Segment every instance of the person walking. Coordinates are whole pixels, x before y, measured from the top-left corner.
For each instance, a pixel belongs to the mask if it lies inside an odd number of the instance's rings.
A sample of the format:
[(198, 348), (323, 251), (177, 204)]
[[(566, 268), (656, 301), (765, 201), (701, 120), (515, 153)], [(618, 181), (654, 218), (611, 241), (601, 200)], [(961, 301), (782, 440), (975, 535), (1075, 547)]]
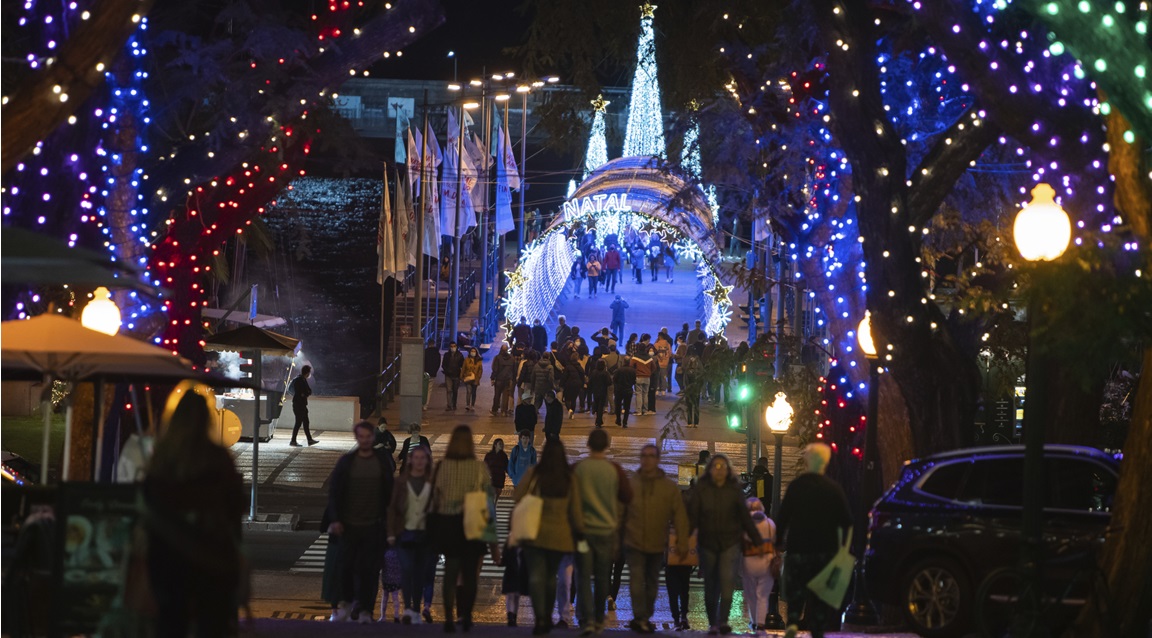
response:
[(532, 346), (535, 351), (543, 353), (547, 351), (549, 344), (547, 331), (540, 319), (535, 319), (531, 328), (532, 340)]
[[(666, 554), (665, 582), (669, 601), (669, 608), (677, 631), (690, 631), (688, 619), (691, 572), (699, 565), (696, 537), (695, 532), (686, 539), (688, 551), (687, 556), (682, 556), (679, 552), (684, 535), (677, 532), (674, 526), (669, 530), (668, 543), (669, 550)], [(686, 503), (690, 492), (680, 492), (681, 503)]]
[(649, 412), (649, 391), (654, 363), (653, 357), (648, 355), (651, 345), (642, 341), (635, 349), (636, 354), (631, 358), (631, 364), (635, 372), (636, 379), (635, 384), (635, 394), (639, 409), (639, 416), (646, 416)]
[(553, 626), (551, 610), (556, 596), (556, 576), (564, 556), (585, 547), (583, 511), (579, 486), (568, 463), (563, 444), (556, 438), (545, 443), (539, 464), (531, 468), (517, 487), (514, 495), (518, 503), (528, 494), (535, 494), (544, 499), (539, 531), (535, 540), (523, 542), (524, 554), (528, 563), (529, 583), (535, 619), (534, 635), (548, 634)]
[(609, 388), (613, 380), (607, 370), (607, 365), (604, 359), (596, 360), (595, 369), (588, 375), (587, 386), (590, 398), (591, 409), (595, 416), (595, 426), (600, 429), (603, 424), (603, 415), (607, 401)]
[(551, 352), (545, 352), (538, 362), (534, 366), (532, 372), (532, 385), (533, 405), (537, 411), (543, 403), (546, 392), (555, 390), (556, 381), (555, 368), (553, 356)]
[[(629, 628), (642, 633), (651, 633), (655, 630), (650, 622), (659, 588), (660, 569), (664, 561), (669, 527), (674, 527), (677, 543), (675, 553), (678, 558), (687, 559), (689, 549), (689, 522), (685, 506), (676, 483), (659, 468), (660, 452), (658, 445), (648, 444), (641, 449), (639, 470), (630, 479), (632, 498), (624, 513), (624, 546), (631, 578), (629, 585), (633, 609), (633, 620)], [(679, 625), (680, 617), (674, 613), (674, 619)]]
[(557, 343), (563, 346), (575, 338), (574, 337), (572, 327), (567, 324), (566, 317), (565, 315), (558, 315), (557, 318), (558, 325), (557, 326), (555, 335)]
[(698, 428), (700, 419), (700, 395), (703, 382), (703, 366), (699, 357), (694, 354), (688, 354), (682, 367), (684, 375), (681, 387), (685, 401), (687, 416), (686, 414), (687, 428)]
[(515, 358), (509, 353), (509, 345), (505, 342), (501, 344), (499, 353), (493, 358), (490, 376), (491, 382), (494, 388), (494, 393), (491, 411), (492, 416), (508, 416), (510, 412), (510, 401), (513, 394), (513, 388), (516, 372), (516, 365)]
[(421, 434), (421, 426), (417, 423), (413, 423), (409, 428), (409, 435), (402, 445), (396, 460), (402, 470), (406, 463), (407, 457), (415, 446), (422, 446), (429, 450), (431, 449), (429, 439)]
[(186, 636), (194, 626), (196, 637), (237, 636), (237, 596), (240, 583), (241, 533), (240, 521), (245, 509), (244, 487), (230, 452), (209, 439), (209, 428), (212, 418), (207, 401), (199, 394), (186, 391), (167, 418), (147, 469), (142, 490), (146, 513), (143, 519), (148, 538), (147, 568), (156, 609), (154, 631), (157, 636)]
[(560, 377), (560, 385), (568, 412), (568, 419), (573, 418), (585, 389), (586, 378), (583, 363), (573, 344), (570, 344), (568, 361)]
[(537, 455), (536, 450), (532, 444), (532, 436), (530, 430), (520, 430), (518, 436), (518, 442), (509, 455), (508, 466), (508, 474), (514, 486), (518, 486), (528, 469), (537, 464)]
[(512, 334), (512, 341), (514, 345), (526, 348), (532, 347), (532, 335), (531, 328), (525, 316), (521, 316), (518, 323), (513, 327)]
[(302, 425), (309, 446), (317, 444), (319, 439), (313, 438), (310, 432), (310, 424), (308, 406), (308, 400), (312, 393), (311, 387), (308, 381), (313, 368), (309, 365), (304, 365), (299, 376), (292, 382), (291, 387), (293, 395), (292, 404), (295, 419), (290, 446), (300, 446), (297, 439)]
[(658, 372), (657, 388), (660, 395), (669, 395), (672, 391), (672, 358), (673, 344), (666, 328), (662, 328), (654, 344), (655, 356)]
[(468, 632), (473, 624), (472, 613), (477, 593), (480, 562), (485, 552), (484, 542), (466, 539), (463, 524), (465, 495), (471, 492), (483, 491), (492, 499), (491, 479), (486, 466), (476, 458), (472, 431), (467, 425), (458, 425), (452, 432), (444, 459), (437, 464), (433, 472), (432, 486), (433, 490), (429, 514), (429, 527), (432, 531), (435, 551), (444, 556), (444, 570), (442, 595), (445, 614), (444, 628), (446, 632), (455, 632), (455, 620), (459, 620), (463, 631)]
[[(435, 375), (440, 374), (440, 350), (435, 343), (435, 339), (430, 339), (424, 347), (424, 374), (429, 375), (429, 388), (435, 384)], [(432, 393), (430, 388), (428, 392), (424, 393), (424, 410), (429, 409), (429, 403), (432, 399)]]
[(401, 566), (401, 588), (405, 611), (400, 621), (406, 625), (420, 622), (420, 600), (429, 574), (435, 570), (436, 556), (428, 537), (426, 516), (432, 492), (430, 480), (431, 466), (431, 453), (426, 447), (418, 446), (409, 451), (409, 460), (395, 483), (387, 520), (388, 543), (398, 547)]
[(550, 390), (545, 393), (545, 418), (543, 430), (546, 440), (558, 439), (564, 420), (564, 405), (558, 400), (554, 391)]
[(538, 410), (533, 403), (533, 396), (530, 392), (522, 396), (522, 401), (516, 408), (514, 414), (514, 426), (517, 432), (528, 432), (531, 437), (534, 437), (535, 428), (538, 422)]
[(573, 282), (574, 286), (574, 290), (573, 299), (580, 299), (580, 290), (582, 281), (585, 276), (585, 268), (583, 260), (578, 258), (574, 260), (574, 261), (570, 271), (570, 278)]
[(622, 299), (621, 295), (616, 295), (614, 300), (609, 306), (612, 312), (611, 319), (610, 328), (618, 340), (624, 337), (625, 321), (625, 311), (629, 306), (628, 302)]
[(774, 578), (771, 572), (771, 564), (775, 554), (776, 529), (772, 520), (766, 515), (762, 501), (754, 496), (746, 499), (747, 507), (763, 541), (759, 546), (746, 536), (744, 540), (742, 569), (743, 593), (749, 619), (749, 626), (752, 631), (765, 629), (768, 609), (768, 599), (774, 585)]
[[(588, 283), (588, 296), (591, 300), (597, 297), (597, 289), (601, 279), (601, 274), (602, 267), (601, 263), (594, 253), (586, 262), (586, 268)], [(607, 284), (604, 289), (607, 291)]]
[(628, 355), (620, 359), (620, 366), (613, 377), (613, 384), (615, 396), (614, 413), (616, 417), (616, 424), (628, 428), (628, 420), (634, 389), (637, 379), (636, 368), (632, 367)]
[(493, 489), (498, 498), (504, 488), (506, 481), (510, 463), (509, 458), (504, 449), (504, 441), (500, 438), (496, 438), (493, 442), (491, 450), (484, 456), (484, 462), (488, 469)]
[(483, 361), (477, 348), (471, 347), (469, 350), (469, 356), (465, 359), (462, 367), (461, 380), (465, 387), (466, 399), (465, 411), (474, 411), (475, 409), (477, 390), (483, 375)]
[(606, 293), (615, 293), (616, 284), (619, 280), (622, 263), (622, 257), (618, 247), (614, 244), (610, 244), (604, 256), (603, 265), (605, 279), (603, 288)]
[(841, 545), (841, 536), (851, 530), (852, 518), (844, 491), (839, 484), (823, 475), (831, 458), (831, 447), (822, 443), (813, 443), (806, 446), (802, 454), (807, 470), (790, 483), (780, 505), (777, 524), (777, 537), (784, 555), (782, 594), (788, 610), (788, 625), (785, 636), (793, 638), (798, 630), (798, 621), (802, 616), (814, 638), (823, 638), (825, 624), (837, 611), (826, 604), (807, 588), (806, 584), (829, 563)]
[(390, 456), (394, 456), (397, 449), (397, 442), (395, 436), (387, 428), (387, 422), (385, 417), (381, 416), (378, 420), (378, 424), (374, 436), (374, 447), (382, 450)]
[(394, 468), (391, 456), (380, 449), (374, 448), (375, 428), (368, 421), (359, 421), (352, 427), (358, 447), (340, 457), (329, 479), (328, 505), (325, 513), (329, 533), (340, 537), (341, 550), (342, 606), (350, 605), (349, 618), (362, 623), (371, 622), (377, 591), (381, 561), (380, 541), (385, 538), (385, 522), (394, 489)]
[(644, 264), (646, 253), (642, 246), (638, 243), (634, 243), (631, 247), (629, 259), (632, 267), (632, 272), (634, 283), (643, 284), (643, 276)]
[(726, 455), (716, 453), (709, 461), (709, 471), (700, 478), (691, 494), (688, 511), (692, 526), (697, 532), (698, 551), (705, 588), (705, 606), (711, 633), (731, 634), (729, 622), (735, 580), (742, 547), (742, 532), (755, 544), (761, 544), (763, 540), (747, 509), (737, 478)]
[(619, 512), (633, 501), (632, 485), (621, 467), (606, 457), (610, 439), (606, 431), (598, 429), (590, 432), (587, 441), (589, 456), (575, 465), (573, 472), (578, 484), (588, 551), (579, 554), (577, 565), (578, 597), (580, 618), (585, 635), (604, 630), (605, 608), (609, 592), (612, 563), (619, 550), (618, 542), (621, 523)]
[(447, 403), (445, 411), (451, 412), (456, 410), (464, 362), (464, 357), (459, 351), (456, 343), (452, 342), (443, 357), (441, 368), (444, 373)]

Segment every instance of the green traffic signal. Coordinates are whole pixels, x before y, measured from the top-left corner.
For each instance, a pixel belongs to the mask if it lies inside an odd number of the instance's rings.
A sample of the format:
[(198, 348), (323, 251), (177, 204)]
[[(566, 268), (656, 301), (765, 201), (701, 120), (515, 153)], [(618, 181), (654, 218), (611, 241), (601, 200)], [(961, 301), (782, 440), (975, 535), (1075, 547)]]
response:
[(738, 401), (743, 403), (749, 401), (752, 395), (752, 389), (750, 385), (746, 384), (740, 384), (737, 389), (737, 393), (736, 397)]
[(741, 429), (741, 419), (739, 413), (732, 413), (728, 415), (728, 424), (731, 429)]

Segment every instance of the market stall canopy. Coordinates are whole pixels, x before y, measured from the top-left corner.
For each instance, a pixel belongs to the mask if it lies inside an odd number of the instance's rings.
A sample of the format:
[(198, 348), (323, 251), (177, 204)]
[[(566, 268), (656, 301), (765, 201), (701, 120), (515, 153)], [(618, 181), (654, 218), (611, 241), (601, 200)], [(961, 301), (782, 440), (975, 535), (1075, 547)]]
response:
[(300, 340), (273, 332), (253, 325), (249, 325), (216, 334), (205, 338), (205, 350), (238, 352), (242, 350), (259, 350), (264, 354), (293, 356), (300, 350)]
[(130, 288), (154, 294), (159, 290), (141, 281), (139, 270), (131, 265), (110, 261), (109, 255), (78, 247), (70, 247), (54, 238), (19, 228), (5, 227), (0, 234), (0, 281), (6, 284), (83, 285), (100, 285), (112, 288)]
[(243, 323), (253, 325), (262, 328), (268, 328), (286, 324), (287, 320), (282, 317), (262, 314), (256, 314), (254, 318), (250, 319), (247, 311), (235, 310), (231, 310), (220, 308), (202, 308), (201, 313), (202, 317), (210, 319), (218, 319), (238, 323)]
[(31, 319), (6, 321), (0, 324), (0, 339), (2, 346), (0, 365), (7, 376), (9, 372), (35, 372), (58, 379), (75, 381), (95, 376), (126, 377), (186, 378), (198, 376), (189, 360), (173, 355), (171, 351), (125, 336), (112, 336), (85, 328), (79, 321), (56, 314), (44, 314)]

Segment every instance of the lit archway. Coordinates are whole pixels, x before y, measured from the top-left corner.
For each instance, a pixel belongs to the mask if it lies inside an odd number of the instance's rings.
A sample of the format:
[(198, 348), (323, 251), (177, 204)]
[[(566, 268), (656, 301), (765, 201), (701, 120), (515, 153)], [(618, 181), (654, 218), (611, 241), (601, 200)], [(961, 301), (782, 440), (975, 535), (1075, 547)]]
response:
[(719, 269), (720, 251), (716, 241), (711, 209), (701, 189), (692, 187), (680, 176), (662, 168), (649, 157), (626, 157), (610, 161), (590, 174), (562, 207), (560, 212), (546, 230), (525, 249), (515, 270), (507, 272), (509, 280), (504, 301), (506, 317), (549, 322), (552, 312), (566, 285), (578, 252), (574, 230), (595, 227), (599, 245), (610, 235), (622, 236), (628, 228), (636, 229), (645, 240), (654, 233), (660, 234), (663, 241), (675, 245), (678, 254), (695, 262), (700, 293), (703, 297), (701, 322), (709, 335), (723, 332), (731, 317), (730, 287)]

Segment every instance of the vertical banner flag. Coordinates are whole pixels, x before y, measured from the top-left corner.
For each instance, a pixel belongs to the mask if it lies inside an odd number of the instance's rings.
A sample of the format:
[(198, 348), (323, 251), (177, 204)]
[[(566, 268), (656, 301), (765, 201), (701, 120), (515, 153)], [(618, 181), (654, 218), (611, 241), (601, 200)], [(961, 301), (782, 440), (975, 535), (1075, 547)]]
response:
[(423, 169), (421, 173), (427, 180), (427, 186), (423, 188), (422, 204), (424, 219), (423, 253), (438, 259), (441, 233), (439, 212), (440, 206), (440, 195), (436, 172), (437, 167), (442, 164), (442, 158), (436, 137), (431, 127), (426, 128), (422, 147), (426, 153), (422, 163)]
[[(470, 192), (477, 179), (477, 172), (468, 155), (462, 151), (459, 127), (460, 123), (453, 111), (448, 110), (448, 127), (441, 178), (440, 195), (440, 231), (442, 235), (457, 237), (470, 228), (476, 225), (475, 213)], [(460, 227), (456, 228), (459, 215)]]
[(377, 283), (382, 285), (386, 278), (396, 276), (395, 268), (396, 256), (395, 252), (396, 240), (394, 236), (395, 228), (391, 206), (391, 197), (389, 189), (387, 167), (385, 163), (383, 174), (381, 214), (379, 219), (377, 242), (378, 263), (377, 274)]
[(407, 137), (406, 133), (409, 127), (409, 121), (406, 111), (402, 108), (395, 109), (395, 120), (396, 118), (394, 162), (397, 165), (406, 163), (407, 154), (405, 142)]
[(415, 211), (410, 183), (410, 179), (402, 179), (397, 175), (396, 203), (394, 209), (394, 217), (398, 222), (402, 237), (400, 244), (402, 255), (399, 259), (403, 259), (408, 266), (415, 266), (416, 262), (418, 242), (416, 234), (416, 222)]
[(477, 134), (473, 133), (464, 137), (464, 150), (471, 160), (473, 168), (477, 170), (478, 176), (470, 191), (474, 210), (480, 210), (482, 215), (488, 212), (484, 210), (485, 200), (485, 192), (490, 184), (489, 180), (491, 161), (483, 142)]
[(516, 173), (515, 159), (512, 154), (509, 142), (502, 127), (497, 132), (496, 165), (496, 192), (495, 229), (498, 236), (502, 235), (515, 229), (511, 208), (511, 185), (514, 177), (518, 188), (519, 184), (519, 177)]

